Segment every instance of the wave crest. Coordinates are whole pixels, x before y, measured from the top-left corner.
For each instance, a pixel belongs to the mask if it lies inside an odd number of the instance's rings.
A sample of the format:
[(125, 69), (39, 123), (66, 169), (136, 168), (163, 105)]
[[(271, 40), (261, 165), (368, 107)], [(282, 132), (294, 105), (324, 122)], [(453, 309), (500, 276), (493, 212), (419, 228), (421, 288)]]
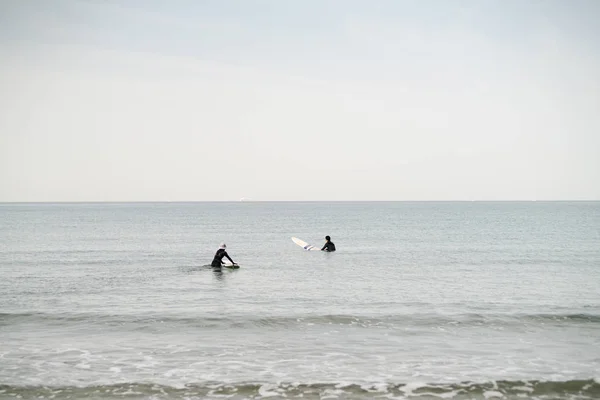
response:
[(346, 383), (317, 383), (313, 384), (287, 383), (272, 384), (266, 383), (250, 383), (232, 384), (218, 383), (192, 384), (181, 387), (142, 383), (133, 383), (80, 387), (73, 386), (61, 387), (21, 386), (0, 385), (0, 395), (14, 398), (48, 398), (61, 399), (93, 397), (107, 399), (116, 398), (139, 399), (151, 397), (157, 399), (211, 398), (226, 397), (232, 399), (259, 398), (289, 398), (318, 399), (327, 398), (356, 399), (390, 397), (412, 399), (488, 399), (493, 398), (516, 399), (594, 399), (600, 397), (600, 384), (596, 379), (583, 380), (553, 381), (492, 381), (483, 383), (465, 382), (450, 384), (368, 384)]

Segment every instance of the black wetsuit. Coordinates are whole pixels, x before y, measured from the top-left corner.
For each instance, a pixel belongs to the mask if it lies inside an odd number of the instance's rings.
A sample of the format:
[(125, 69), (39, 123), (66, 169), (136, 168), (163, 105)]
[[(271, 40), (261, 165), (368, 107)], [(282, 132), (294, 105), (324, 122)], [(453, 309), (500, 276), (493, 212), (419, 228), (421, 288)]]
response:
[(333, 242), (331, 241), (327, 241), (321, 250), (327, 251), (328, 252), (332, 252), (336, 251), (336, 248)]
[(225, 250), (226, 249), (219, 249), (216, 253), (213, 260), (211, 264), (212, 267), (219, 267), (223, 264), (222, 259), (225, 257), (230, 260), (233, 265), (234, 263), (232, 259), (231, 259)]

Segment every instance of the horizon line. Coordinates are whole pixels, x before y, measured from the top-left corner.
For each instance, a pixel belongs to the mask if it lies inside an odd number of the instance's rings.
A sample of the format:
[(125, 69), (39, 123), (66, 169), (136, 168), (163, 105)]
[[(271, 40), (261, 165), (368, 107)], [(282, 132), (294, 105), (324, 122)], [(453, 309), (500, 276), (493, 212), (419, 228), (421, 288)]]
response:
[(600, 199), (534, 199), (511, 199), (509, 200), (504, 199), (500, 200), (176, 200), (172, 201), (166, 200), (115, 200), (105, 201), (99, 200), (67, 201), (0, 201), (0, 205), (13, 204), (120, 204), (163, 203), (167, 204), (174, 203), (251, 203), (336, 203), (437, 203), (469, 203), (473, 202), (488, 203), (494, 202), (495, 203), (508, 202), (517, 203), (529, 203), (542, 202), (546, 203), (553, 202), (600, 202)]

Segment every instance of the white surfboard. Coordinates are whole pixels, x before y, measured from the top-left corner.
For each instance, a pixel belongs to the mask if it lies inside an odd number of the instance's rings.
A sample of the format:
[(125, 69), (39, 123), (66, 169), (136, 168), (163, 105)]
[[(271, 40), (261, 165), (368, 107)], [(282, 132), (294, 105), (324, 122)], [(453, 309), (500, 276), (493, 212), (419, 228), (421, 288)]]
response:
[(298, 238), (294, 237), (291, 237), (292, 241), (301, 247), (302, 247), (307, 251), (320, 251), (321, 249), (317, 247), (313, 246)]

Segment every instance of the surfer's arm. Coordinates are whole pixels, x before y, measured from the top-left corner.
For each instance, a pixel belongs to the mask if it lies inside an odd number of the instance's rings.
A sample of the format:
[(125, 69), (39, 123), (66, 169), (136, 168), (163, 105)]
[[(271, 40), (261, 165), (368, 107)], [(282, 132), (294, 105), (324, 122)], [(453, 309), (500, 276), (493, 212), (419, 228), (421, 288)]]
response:
[(229, 261), (233, 264), (235, 264), (235, 262), (230, 258), (228, 254), (225, 254), (225, 258), (226, 256), (228, 260), (229, 258)]
[(327, 245), (327, 243), (326, 243), (321, 250), (322, 251), (324, 251), (326, 249)]

